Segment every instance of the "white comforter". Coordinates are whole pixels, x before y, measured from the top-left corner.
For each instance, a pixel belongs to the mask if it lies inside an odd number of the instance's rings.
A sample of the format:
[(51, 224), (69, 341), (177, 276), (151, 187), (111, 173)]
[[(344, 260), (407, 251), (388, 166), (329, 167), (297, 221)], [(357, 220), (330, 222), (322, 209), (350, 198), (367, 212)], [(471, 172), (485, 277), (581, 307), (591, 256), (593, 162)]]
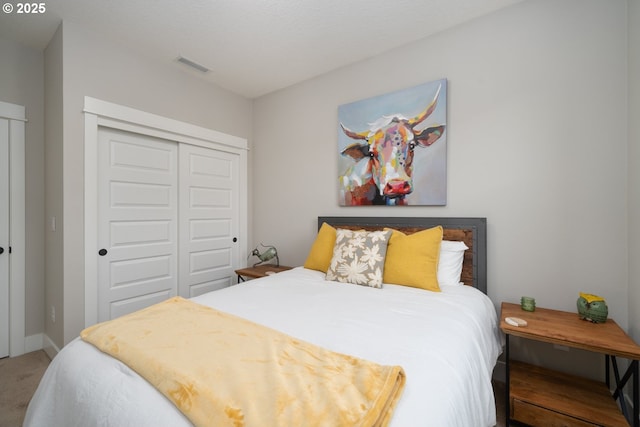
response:
[[(194, 301), (264, 324), (293, 336), (333, 350), (388, 365), (402, 365), (407, 375), (406, 385), (391, 422), (391, 427), (432, 426), (482, 427), (496, 425), (496, 411), (491, 382), (492, 371), (501, 348), (495, 308), (487, 296), (475, 289), (465, 286), (447, 286), (439, 293), (388, 284), (381, 289), (325, 281), (322, 273), (301, 268), (296, 269), (196, 297)], [(24, 427), (127, 427), (191, 426), (190, 422), (159, 392), (125, 365), (78, 339), (67, 345), (53, 360), (31, 402), (26, 415)]]

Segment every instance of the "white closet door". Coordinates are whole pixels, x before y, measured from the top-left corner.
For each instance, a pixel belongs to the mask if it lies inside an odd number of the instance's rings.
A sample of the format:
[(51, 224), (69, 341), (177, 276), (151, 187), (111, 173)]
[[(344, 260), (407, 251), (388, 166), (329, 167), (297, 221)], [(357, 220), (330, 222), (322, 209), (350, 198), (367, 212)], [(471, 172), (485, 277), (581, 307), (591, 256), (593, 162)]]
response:
[(239, 236), (240, 211), (239, 206), (239, 155), (187, 144), (180, 144), (180, 197), (180, 275), (179, 294), (184, 297), (193, 297), (209, 291), (219, 289), (235, 283), (234, 269), (241, 265), (239, 261), (239, 244), (237, 240)]
[(98, 254), (98, 321), (108, 320), (164, 300), (177, 294), (178, 264), (178, 171), (178, 144), (172, 141), (106, 128), (100, 128), (98, 148)]
[(0, 247), (3, 253), (0, 254), (0, 358), (5, 357), (9, 355), (10, 320), (9, 305), (9, 236), (9, 186), (10, 182), (9, 177), (9, 121), (5, 119), (0, 119)]

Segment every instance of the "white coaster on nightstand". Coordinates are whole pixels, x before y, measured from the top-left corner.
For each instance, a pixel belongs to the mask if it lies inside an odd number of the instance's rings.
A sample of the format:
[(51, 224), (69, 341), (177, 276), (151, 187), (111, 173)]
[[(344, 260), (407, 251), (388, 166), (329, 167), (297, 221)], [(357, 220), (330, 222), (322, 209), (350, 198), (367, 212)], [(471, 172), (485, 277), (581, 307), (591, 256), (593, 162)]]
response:
[(505, 317), (505, 322), (513, 326), (519, 327), (526, 326), (527, 326), (527, 321), (523, 319), (516, 317)]

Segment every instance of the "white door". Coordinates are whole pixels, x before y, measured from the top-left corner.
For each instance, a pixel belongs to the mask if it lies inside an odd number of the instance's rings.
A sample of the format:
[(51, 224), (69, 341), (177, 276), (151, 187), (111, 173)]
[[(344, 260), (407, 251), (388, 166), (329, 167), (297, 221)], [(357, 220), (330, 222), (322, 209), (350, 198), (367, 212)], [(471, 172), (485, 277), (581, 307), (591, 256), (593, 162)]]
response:
[(24, 354), (25, 348), (25, 107), (0, 101), (0, 357), (14, 357)]
[(239, 245), (237, 241), (239, 236), (240, 211), (239, 206), (239, 155), (222, 151), (186, 144), (180, 144), (179, 152), (180, 200), (180, 247), (180, 274), (179, 295), (188, 298), (207, 292), (229, 286), (236, 282), (234, 270), (239, 264)]
[(177, 294), (178, 268), (178, 144), (172, 141), (106, 128), (98, 128), (98, 255), (98, 321), (108, 320), (164, 300)]
[(9, 242), (9, 131), (9, 121), (5, 119), (0, 119), (0, 252), (0, 292), (0, 359), (9, 355), (10, 320), (9, 305), (9, 258), (8, 254)]

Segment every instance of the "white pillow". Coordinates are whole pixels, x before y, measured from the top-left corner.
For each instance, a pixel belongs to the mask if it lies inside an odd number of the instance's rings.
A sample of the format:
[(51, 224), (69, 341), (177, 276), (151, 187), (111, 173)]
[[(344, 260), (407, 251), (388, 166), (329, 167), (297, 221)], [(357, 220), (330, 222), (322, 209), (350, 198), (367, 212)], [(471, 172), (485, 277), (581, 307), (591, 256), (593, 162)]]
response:
[(439, 285), (452, 285), (456, 286), (461, 284), (461, 275), (464, 256), (464, 252), (469, 249), (464, 242), (458, 241), (452, 241), (442, 240), (441, 245), (437, 275), (437, 278)]

